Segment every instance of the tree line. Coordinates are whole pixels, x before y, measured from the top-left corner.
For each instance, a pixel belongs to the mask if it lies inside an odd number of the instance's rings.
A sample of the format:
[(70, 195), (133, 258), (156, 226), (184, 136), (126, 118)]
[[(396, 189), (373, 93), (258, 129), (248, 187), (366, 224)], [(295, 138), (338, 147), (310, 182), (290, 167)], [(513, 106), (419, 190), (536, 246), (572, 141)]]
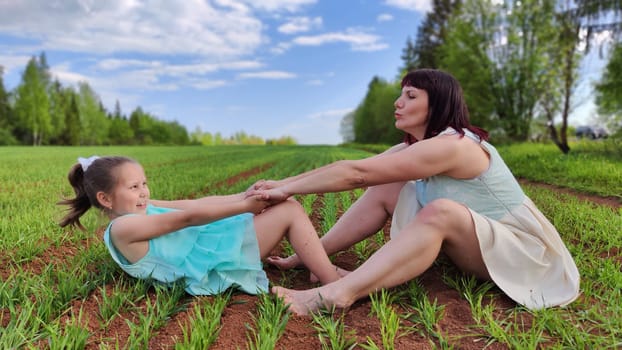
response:
[(389, 81), (376, 77), (371, 80), (365, 97), (355, 111), (343, 117), (340, 130), (344, 140), (362, 143), (396, 143), (403, 135), (393, 127), (393, 103), (400, 91), (400, 79), (408, 71), (418, 68), (438, 68), (453, 74), (461, 83), (473, 123), (490, 131), (496, 142), (527, 141), (536, 134), (547, 135), (563, 153), (569, 152), (568, 139), (568, 117), (581, 98), (575, 95), (581, 78), (579, 69), (583, 58), (595, 48), (597, 34), (608, 34), (609, 61), (600, 83), (593, 88), (602, 122), (614, 131), (622, 125), (622, 45), (619, 40), (621, 4), (620, 0), (578, 0), (571, 2), (560, 0), (530, 0), (494, 2), (487, 0), (433, 0), (433, 7), (419, 27), (415, 41), (408, 38), (401, 57), (403, 64), (395, 80)]
[(202, 131), (198, 128), (191, 133), (177, 121), (164, 121), (138, 107), (127, 116), (122, 114), (119, 102), (115, 103), (114, 111), (107, 111), (97, 94), (86, 81), (78, 83), (76, 88), (65, 86), (51, 76), (45, 53), (41, 53), (38, 57), (32, 57), (24, 70), (20, 84), (12, 91), (7, 91), (4, 86), (2, 65), (0, 68), (0, 145), (142, 145), (165, 144), (183, 145), (194, 144), (214, 145), (219, 144), (295, 144), (297, 140), (288, 136), (268, 140), (240, 131), (229, 137)]

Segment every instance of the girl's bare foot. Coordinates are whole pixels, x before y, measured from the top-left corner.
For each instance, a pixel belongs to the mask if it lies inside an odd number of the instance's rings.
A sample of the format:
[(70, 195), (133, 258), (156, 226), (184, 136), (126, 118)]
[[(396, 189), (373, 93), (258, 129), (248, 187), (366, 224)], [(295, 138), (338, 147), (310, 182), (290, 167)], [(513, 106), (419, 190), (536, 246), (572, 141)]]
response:
[[(335, 268), (340, 277), (342, 278), (344, 277), (352, 271), (350, 271), (337, 267), (336, 265), (333, 265)], [(312, 273), (310, 273), (310, 282), (315, 283), (319, 282), (319, 279)]]
[(293, 256), (290, 256), (285, 258), (277, 256), (271, 256), (266, 258), (266, 262), (283, 270), (285, 270), (295, 268), (299, 265), (299, 261), (298, 261), (297, 257)]
[(320, 288), (316, 288), (307, 290), (294, 290), (282, 287), (276, 286), (272, 288), (272, 293), (276, 294), (278, 297), (282, 298), (286, 305), (288, 305), (289, 310), (298, 315), (308, 315), (323, 308), (330, 309), (334, 306), (338, 307), (330, 300), (324, 297), (321, 293)]

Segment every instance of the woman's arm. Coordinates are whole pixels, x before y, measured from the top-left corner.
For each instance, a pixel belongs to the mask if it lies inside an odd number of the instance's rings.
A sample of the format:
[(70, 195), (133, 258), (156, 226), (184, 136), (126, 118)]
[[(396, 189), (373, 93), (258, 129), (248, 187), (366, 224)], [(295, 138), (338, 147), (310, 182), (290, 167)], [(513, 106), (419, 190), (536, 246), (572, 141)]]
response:
[(488, 163), (485, 153), (478, 144), (467, 138), (462, 138), (458, 135), (444, 135), (420, 141), (405, 148), (400, 148), (388, 153), (360, 160), (347, 160), (334, 162), (327, 166), (317, 169), (306, 176), (301, 177), (264, 192), (271, 201), (279, 201), (293, 195), (314, 193), (335, 192), (387, 183), (419, 179), (439, 174), (445, 174), (452, 176), (459, 173), (461, 177), (476, 176), (486, 169)]
[[(318, 168), (316, 168), (308, 171), (297, 175), (278, 180), (260, 181), (250, 188), (249, 190), (258, 189), (270, 189), (276, 187), (282, 186), (289, 183), (299, 180), (305, 177), (316, 175), (316, 174), (328, 171), (329, 168), (334, 167), (336, 163), (331, 163)], [(395, 145), (381, 153), (373, 156), (367, 159), (377, 158), (385, 156), (388, 154), (394, 153), (404, 149), (409, 146), (403, 142), (399, 144)]]

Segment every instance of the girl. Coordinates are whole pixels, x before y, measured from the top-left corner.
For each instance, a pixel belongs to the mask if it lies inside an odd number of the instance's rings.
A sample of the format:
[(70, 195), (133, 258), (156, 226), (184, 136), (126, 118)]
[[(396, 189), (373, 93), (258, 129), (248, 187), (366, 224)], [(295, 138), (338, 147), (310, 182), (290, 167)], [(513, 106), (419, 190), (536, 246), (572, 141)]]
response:
[(323, 284), (337, 280), (341, 276), (328, 258), (312, 225), (302, 207), (296, 201), (288, 200), (268, 208), (268, 203), (259, 195), (245, 197), (243, 193), (224, 196), (211, 196), (193, 200), (178, 200), (170, 201), (150, 199), (150, 193), (144, 171), (140, 164), (130, 158), (114, 156), (106, 157), (93, 157), (86, 159), (82, 158), (69, 170), (68, 179), (75, 192), (75, 198), (62, 200), (59, 204), (69, 206), (68, 213), (59, 223), (61, 227), (74, 226), (84, 229), (79, 218), (92, 206), (102, 210), (111, 220), (104, 234), (104, 242), (116, 263), (131, 276), (142, 279), (151, 278), (168, 284), (184, 277), (186, 281), (186, 291), (193, 295), (209, 295), (221, 292), (233, 286), (251, 294), (268, 291), (268, 281), (261, 262), (280, 241), (286, 235), (300, 259)]

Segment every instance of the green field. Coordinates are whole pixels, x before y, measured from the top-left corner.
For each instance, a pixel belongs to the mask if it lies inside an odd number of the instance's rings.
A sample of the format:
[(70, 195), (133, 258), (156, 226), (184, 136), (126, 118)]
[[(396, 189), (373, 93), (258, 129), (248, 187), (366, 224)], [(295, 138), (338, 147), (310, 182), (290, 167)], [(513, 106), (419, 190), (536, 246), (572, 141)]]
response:
[[(250, 297), (235, 293), (217, 297), (189, 298), (178, 285), (168, 290), (152, 283), (130, 279), (113, 263), (98, 236), (106, 222), (92, 211), (83, 219), (87, 232), (60, 229), (57, 224), (63, 210), (54, 203), (73, 194), (65, 176), (78, 156), (103, 155), (125, 155), (135, 158), (144, 166), (153, 198), (172, 199), (241, 192), (258, 179), (286, 177), (340, 159), (362, 158), (373, 154), (363, 150), (329, 146), (102, 147), (0, 147), (0, 250), (0, 348), (100, 349), (203, 348), (225, 348), (225, 339), (217, 332), (226, 327), (241, 300), (254, 302), (250, 311), (244, 310), (245, 324), (238, 329), (236, 347), (248, 349), (297, 348), (361, 348), (409, 348), (419, 343), (423, 348), (560, 349), (610, 349), (622, 347), (622, 212), (622, 160), (619, 153), (594, 150), (592, 146), (579, 146), (567, 157), (550, 145), (525, 144), (498, 148), (517, 177), (611, 199), (615, 205), (596, 204), (560, 189), (545, 188), (536, 184), (524, 185), (525, 191), (557, 227), (578, 265), (582, 278), (580, 298), (567, 307), (532, 311), (508, 303), (492, 285), (479, 283), (459, 273), (442, 258), (434, 268), (451, 302), (442, 302), (442, 294), (430, 287), (427, 277), (394, 289), (375, 294), (358, 309), (378, 327), (372, 330), (357, 324), (357, 309), (345, 315), (317, 315), (308, 320), (292, 319), (280, 301), (269, 295)], [(358, 190), (340, 194), (310, 195), (299, 198), (322, 235), (362, 192)], [(381, 233), (353, 247), (350, 253), (359, 265), (386, 237)], [(296, 288), (297, 279), (283, 272), (274, 283)], [(447, 326), (457, 310), (467, 310), (459, 329)], [(299, 328), (306, 329), (304, 336), (298, 333)]]

